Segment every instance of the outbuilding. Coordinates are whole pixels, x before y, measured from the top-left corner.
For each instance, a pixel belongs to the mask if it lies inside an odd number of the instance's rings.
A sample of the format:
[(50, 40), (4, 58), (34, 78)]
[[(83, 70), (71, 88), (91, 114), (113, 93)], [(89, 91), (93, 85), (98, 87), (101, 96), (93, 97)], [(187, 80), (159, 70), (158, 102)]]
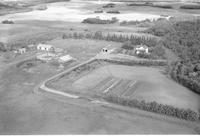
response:
[(38, 44), (37, 49), (37, 50), (48, 51), (54, 51), (54, 47), (52, 45), (44, 44)]
[(102, 53), (106, 53), (109, 54), (115, 51), (117, 49), (115, 48), (110, 45), (109, 45), (107, 46), (102, 49)]
[(73, 60), (73, 59), (74, 58), (69, 55), (66, 55), (59, 57), (58, 61), (61, 63), (65, 63), (70, 61)]
[(22, 54), (26, 53), (27, 49), (25, 48), (21, 48), (16, 50), (15, 49), (14, 53)]
[(140, 44), (142, 45), (137, 45), (135, 48), (135, 53), (138, 54), (148, 54), (149, 52), (148, 46), (144, 45)]

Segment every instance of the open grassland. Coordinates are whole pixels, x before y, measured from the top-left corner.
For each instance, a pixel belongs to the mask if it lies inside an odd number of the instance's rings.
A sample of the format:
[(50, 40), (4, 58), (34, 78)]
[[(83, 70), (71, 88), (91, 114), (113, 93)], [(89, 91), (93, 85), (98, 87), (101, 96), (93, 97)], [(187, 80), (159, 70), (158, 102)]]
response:
[(57, 79), (50, 84), (50, 86), (57, 89), (61, 91), (68, 91), (82, 94), (87, 95), (100, 95), (109, 94), (130, 99), (134, 99), (143, 100), (150, 102), (156, 101), (158, 103), (164, 104), (171, 105), (175, 107), (186, 109), (190, 109), (197, 112), (200, 107), (199, 102), (199, 96), (186, 88), (178, 84), (172, 80), (167, 77), (164, 73), (164, 69), (157, 67), (130, 66), (116, 65), (107, 65), (100, 67), (98, 62), (93, 68), (79, 71), (74, 71), (69, 75), (63, 76), (59, 79)]
[(80, 39), (57, 39), (47, 42), (48, 43), (54, 45), (56, 47), (66, 49), (69, 54), (74, 57), (82, 61), (83, 60), (87, 60), (92, 57), (96, 56), (97, 53), (101, 52), (101, 49), (109, 45), (113, 46), (114, 47), (120, 47), (121, 44), (120, 43), (112, 42), (102, 41), (98, 40)]
[[(180, 122), (179, 120), (173, 119), (173, 121), (164, 117), (158, 117), (162, 119), (156, 119), (155, 115), (151, 115), (151, 113), (147, 113), (143, 111), (136, 110), (132, 113), (125, 112), (116, 110), (111, 108), (108, 108), (85, 102), (85, 101), (75, 101), (71, 99), (62, 98), (54, 96), (48, 94), (44, 95), (39, 95), (32, 92), (34, 86), (38, 84), (47, 78), (55, 74), (55, 70), (51, 71), (46, 71), (47, 67), (41, 67), (40, 73), (36, 74), (35, 73), (31, 74), (26, 72), (20, 68), (12, 67), (4, 71), (0, 70), (1, 74), (0, 79), (0, 100), (1, 104), (0, 107), (0, 134), (197, 134), (197, 128), (194, 124), (192, 127), (186, 123)], [(173, 122), (176, 120), (178, 122)]]
[[(63, 34), (67, 34), (76, 32), (79, 33), (94, 33), (98, 31), (100, 31), (106, 35), (106, 34), (111, 33), (109, 34), (119, 33), (125, 35), (135, 34), (137, 36), (142, 36), (146, 35), (151, 37), (153, 35), (143, 34), (138, 34), (135, 32), (147, 30), (146, 29), (148, 28), (132, 27), (127, 27), (116, 25), (110, 26), (112, 25), (99, 25), (101, 26), (95, 25), (91, 25), (85, 24), (64, 22), (54, 21), (19, 21), (14, 24), (11, 25), (7, 24), (0, 24), (0, 41), (5, 43), (13, 48), (17, 48), (29, 45), (30, 44), (37, 44), (43, 42), (51, 41), (52, 39), (52, 43), (54, 43), (54, 39), (58, 39), (62, 37)], [(63, 41), (65, 44), (65, 42), (69, 43), (67, 41)], [(101, 46), (105, 46), (107, 45), (103, 45)], [(86, 43), (88, 43), (87, 40)]]

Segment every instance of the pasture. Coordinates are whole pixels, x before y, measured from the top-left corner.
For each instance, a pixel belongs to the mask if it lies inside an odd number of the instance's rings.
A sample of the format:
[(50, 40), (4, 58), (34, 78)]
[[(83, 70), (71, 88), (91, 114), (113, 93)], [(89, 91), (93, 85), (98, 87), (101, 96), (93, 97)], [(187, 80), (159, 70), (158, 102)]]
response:
[(101, 96), (109, 94), (125, 98), (132, 99), (144, 100), (150, 102), (156, 101), (158, 103), (164, 104), (171, 105), (178, 108), (189, 109), (196, 111), (200, 108), (200, 97), (196, 94), (184, 87), (175, 82), (169, 78), (164, 74), (164, 68), (160, 67), (126, 66), (122, 65), (112, 65), (107, 63), (103, 65), (98, 66), (91, 70), (87, 70), (82, 72), (79, 71), (77, 75), (75, 71), (73, 71), (73, 76), (64, 76), (56, 81), (54, 81), (51, 87), (55, 88), (61, 91), (68, 91), (85, 95), (92, 96)]
[(96, 54), (100, 52), (102, 48), (103, 48), (109, 45), (116, 47), (120, 47), (121, 45), (121, 43), (111, 42), (97, 40), (83, 39), (57, 39), (47, 42), (49, 44), (56, 46), (56, 47), (65, 49), (70, 55), (80, 60), (81, 61), (90, 59), (92, 57), (96, 56)]

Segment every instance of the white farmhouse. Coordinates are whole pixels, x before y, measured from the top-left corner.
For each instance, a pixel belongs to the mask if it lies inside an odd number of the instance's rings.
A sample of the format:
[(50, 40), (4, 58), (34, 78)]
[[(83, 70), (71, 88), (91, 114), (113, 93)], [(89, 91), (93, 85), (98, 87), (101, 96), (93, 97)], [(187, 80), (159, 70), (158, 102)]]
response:
[(148, 54), (149, 52), (148, 46), (144, 45), (137, 45), (135, 48), (135, 53), (138, 54)]
[(43, 44), (38, 44), (37, 49), (37, 50), (48, 51), (53, 51), (54, 49), (55, 48), (51, 45)]

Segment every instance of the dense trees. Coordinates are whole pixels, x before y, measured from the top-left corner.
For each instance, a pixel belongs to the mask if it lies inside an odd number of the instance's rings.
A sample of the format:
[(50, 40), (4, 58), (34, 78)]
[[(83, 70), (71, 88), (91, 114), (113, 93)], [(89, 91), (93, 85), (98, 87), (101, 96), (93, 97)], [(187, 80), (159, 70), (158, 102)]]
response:
[(180, 9), (200, 9), (200, 5), (190, 4), (186, 4), (188, 5), (184, 5), (180, 6)]
[(83, 20), (82, 23), (95, 24), (112, 24), (118, 22), (118, 19), (115, 17), (114, 17), (110, 20), (106, 20), (98, 18), (88, 18)]
[(2, 24), (13, 24), (15, 23), (11, 20), (6, 20), (2, 21)]
[(156, 26), (155, 26), (148, 31), (154, 34), (156, 34), (158, 30), (160, 30), (164, 32), (161, 36), (163, 36), (164, 42), (164, 46), (174, 51), (176, 55), (180, 58), (181, 62), (177, 62), (171, 65), (171, 71), (170, 73), (172, 78), (183, 85), (189, 88), (195, 92), (200, 93), (200, 68), (199, 70), (200, 62), (200, 20), (192, 20), (194, 21), (175, 22), (175, 23), (171, 22), (171, 26), (167, 25), (159, 26), (157, 29)]
[(0, 51), (4, 51), (3, 52), (7, 51), (6, 45), (4, 43), (0, 42)]

